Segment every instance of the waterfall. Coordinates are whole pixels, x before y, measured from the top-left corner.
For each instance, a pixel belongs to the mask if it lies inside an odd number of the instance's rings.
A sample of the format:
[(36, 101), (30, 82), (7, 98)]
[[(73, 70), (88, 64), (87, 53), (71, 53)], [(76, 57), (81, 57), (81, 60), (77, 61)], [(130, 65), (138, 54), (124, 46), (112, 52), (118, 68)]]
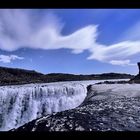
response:
[(34, 84), (24, 85), (8, 86), (4, 86), (0, 87), (0, 131), (6, 131), (13, 128), (16, 128), (30, 121), (48, 114), (52, 114), (54, 112), (58, 112), (74, 108), (80, 105), (83, 101), (85, 99), (87, 90), (86, 91), (86, 86), (83, 85), (78, 83), (63, 83), (57, 84)]

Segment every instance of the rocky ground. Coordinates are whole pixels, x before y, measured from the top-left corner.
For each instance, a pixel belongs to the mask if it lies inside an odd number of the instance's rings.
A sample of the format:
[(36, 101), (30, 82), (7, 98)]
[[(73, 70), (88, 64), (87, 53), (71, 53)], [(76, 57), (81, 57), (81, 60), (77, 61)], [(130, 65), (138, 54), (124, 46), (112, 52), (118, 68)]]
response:
[[(101, 85), (94, 85), (88, 87), (88, 91), (87, 96), (84, 102), (78, 107), (77, 108), (61, 112), (50, 115), (48, 115), (39, 119), (33, 120), (32, 122), (28, 123), (21, 127), (11, 131), (140, 131), (140, 101), (139, 90), (135, 90), (140, 86), (138, 85), (124, 85), (120, 87), (119, 86), (121, 85), (116, 85), (114, 86), (110, 85), (103, 88), (101, 88)], [(126, 94), (121, 94), (120, 90)], [(132, 93), (136, 93), (133, 96)], [(99, 91), (96, 90), (98, 87)]]

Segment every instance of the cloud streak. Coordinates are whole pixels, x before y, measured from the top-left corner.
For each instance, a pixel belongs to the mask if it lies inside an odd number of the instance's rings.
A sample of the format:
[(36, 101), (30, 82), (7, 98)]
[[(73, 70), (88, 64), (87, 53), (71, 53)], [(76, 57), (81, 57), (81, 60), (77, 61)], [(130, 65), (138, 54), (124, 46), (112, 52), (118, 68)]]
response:
[(134, 56), (135, 55), (140, 53), (140, 41), (124, 41), (126, 42), (122, 42), (108, 46), (102, 46), (96, 45), (98, 46), (90, 50), (91, 51), (91, 55), (87, 58), (90, 59), (94, 59), (100, 61), (109, 63), (115, 65), (129, 65), (133, 66), (134, 65), (129, 59), (129, 58)]
[[(140, 53), (140, 41), (129, 41), (131, 40), (120, 42), (107, 46), (98, 42), (97, 43), (98, 31), (98, 25), (90, 25), (82, 28), (69, 35), (63, 36), (61, 33), (64, 25), (60, 20), (60, 19), (53, 14), (49, 13), (42, 16), (41, 15), (33, 14), (35, 12), (31, 10), (14, 10), (10, 9), (12, 10), (0, 10), (0, 49), (7, 51), (14, 51), (23, 47), (35, 49), (42, 49), (46, 50), (55, 49), (60, 49), (62, 48), (71, 49), (73, 53), (78, 54), (76, 53), (81, 53), (86, 50), (87, 50), (92, 54), (86, 59), (96, 60), (114, 65), (135, 65), (131, 62), (130, 57), (131, 57), (139, 53)], [(9, 62), (12, 60), (16, 59), (20, 59), (20, 57), (7, 57), (7, 61), (4, 62)], [(1, 56), (1, 60), (2, 62), (2, 58)]]
[(0, 62), (7, 63), (9, 63), (14, 60), (23, 60), (25, 58), (21, 57), (20, 57), (16, 55), (0, 55)]

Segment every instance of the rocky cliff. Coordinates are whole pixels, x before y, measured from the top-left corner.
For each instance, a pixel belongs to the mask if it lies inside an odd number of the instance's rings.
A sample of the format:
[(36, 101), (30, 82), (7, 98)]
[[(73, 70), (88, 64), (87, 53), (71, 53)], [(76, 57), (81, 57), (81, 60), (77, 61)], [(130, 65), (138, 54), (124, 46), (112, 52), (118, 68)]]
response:
[(139, 71), (137, 75), (129, 81), (132, 83), (140, 83), (140, 62), (137, 63), (138, 67), (138, 71)]

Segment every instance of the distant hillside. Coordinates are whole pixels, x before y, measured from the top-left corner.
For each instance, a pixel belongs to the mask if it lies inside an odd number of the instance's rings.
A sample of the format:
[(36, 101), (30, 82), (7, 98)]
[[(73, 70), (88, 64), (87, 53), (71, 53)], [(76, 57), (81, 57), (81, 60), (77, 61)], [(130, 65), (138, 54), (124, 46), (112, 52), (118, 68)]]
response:
[(123, 74), (117, 73), (107, 73), (99, 74), (83, 75), (78, 75), (70, 74), (54, 73), (50, 73), (52, 74), (47, 74), (46, 77), (49, 81), (53, 80), (54, 81), (75, 81), (80, 80), (78, 81), (83, 80), (97, 80), (112, 79), (130, 79), (134, 77), (133, 75), (127, 74), (121, 73)]
[(22, 84), (36, 82), (41, 82), (44, 76), (44, 75), (35, 71), (27, 70), (20, 69), (14, 68), (12, 68), (0, 67), (0, 85), (15, 84)]
[(15, 68), (12, 68), (0, 67), (0, 85), (4, 85), (21, 84), (36, 83), (51, 82), (66, 81), (70, 81), (87, 80), (92, 80), (109, 79), (130, 79), (134, 77), (134, 76), (129, 74), (111, 73), (98, 74), (84, 75), (65, 74), (61, 73), (55, 73), (45, 74), (47, 75), (31, 70), (27, 70)]

